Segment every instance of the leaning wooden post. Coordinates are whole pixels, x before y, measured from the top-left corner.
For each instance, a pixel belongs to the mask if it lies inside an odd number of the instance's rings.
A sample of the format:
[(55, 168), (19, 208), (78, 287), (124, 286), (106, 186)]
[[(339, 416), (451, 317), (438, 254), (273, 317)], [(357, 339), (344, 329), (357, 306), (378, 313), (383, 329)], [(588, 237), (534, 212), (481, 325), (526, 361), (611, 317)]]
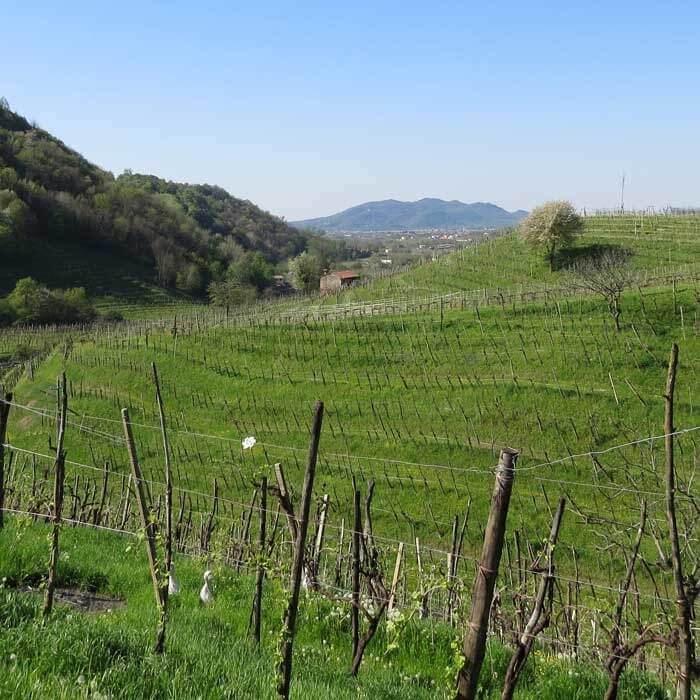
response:
[(564, 498), (561, 498), (556, 512), (553, 518), (547, 548), (547, 569), (542, 574), (531, 615), (518, 641), (517, 647), (511, 659), (506, 673), (501, 700), (511, 700), (519, 677), (534, 644), (536, 636), (550, 624), (550, 615), (545, 610), (547, 596), (551, 595), (551, 591), (554, 581), (554, 571), (553, 558), (566, 502)]
[(52, 610), (56, 581), (57, 566), (60, 554), (59, 547), (59, 540), (61, 521), (61, 514), (64, 491), (65, 463), (65, 454), (63, 449), (67, 412), (67, 398), (65, 373), (63, 373), (57, 386), (59, 411), (57, 433), (56, 459), (54, 465), (53, 518), (53, 524), (51, 540), (52, 544), (43, 610), (43, 618), (48, 617)]
[[(149, 512), (145, 499), (143, 479), (136, 451), (131, 424), (129, 418), (128, 409), (124, 408), (122, 412), (122, 417), (127, 447), (129, 455), (137, 502), (142, 525), (145, 535), (145, 541), (156, 602), (159, 613), (159, 624), (154, 652), (161, 654), (164, 648), (166, 625), (166, 610), (162, 594), (163, 584), (160, 577), (161, 572), (159, 568), (156, 546), (156, 540), (157, 528), (155, 520)], [(167, 576), (164, 585), (167, 589)]]
[[(0, 398), (0, 530), (3, 530), (4, 520), (4, 499), (5, 495), (4, 456), (5, 455), (4, 448), (6, 437), (9, 418), (9, 414), (13, 397), (12, 393), (6, 393), (4, 399)], [(0, 392), (1, 397), (3, 392)]]
[[(169, 577), (172, 566), (172, 495), (173, 491), (169, 441), (168, 442), (166, 420), (156, 365), (152, 362), (152, 369), (157, 401), (164, 452), (165, 478), (165, 508), (166, 512), (164, 545), (165, 571)], [(164, 604), (167, 608), (169, 588), (169, 582), (167, 578), (162, 587), (161, 593)]]
[(265, 572), (265, 568), (263, 560), (266, 544), (266, 520), (267, 498), (267, 477), (263, 476), (261, 479), (260, 492), (261, 496), (260, 503), (260, 511), (258, 541), (258, 561), (256, 579), (254, 606), (253, 636), (256, 643), (260, 644), (261, 628), (261, 615), (263, 587)]
[(480, 671), (484, 660), (490, 611), (502, 550), (506, 523), (518, 452), (508, 449), (501, 451), (499, 463), (496, 469), (496, 477), (478, 571), (472, 593), (472, 601), (469, 624), (465, 634), (463, 649), (464, 663), (457, 676), (457, 700), (473, 700), (476, 696)]
[(311, 433), (311, 438), (301, 499), (298, 524), (298, 529), (295, 545), (291, 579), (291, 588), (289, 601), (284, 615), (283, 628), (280, 649), (280, 662), (278, 668), (277, 693), (281, 697), (287, 699), (289, 695), (293, 653), (293, 645), (301, 584), (302, 569), (304, 562), (305, 546), (319, 444), (323, 415), (323, 403), (317, 400)]
[(691, 700), (691, 672), (694, 664), (693, 653), (693, 643), (690, 623), (691, 617), (691, 608), (684, 582), (675, 503), (676, 484), (675, 479), (674, 448), (674, 397), (678, 357), (678, 345), (674, 343), (670, 356), (665, 394), (665, 418), (664, 422), (666, 482), (666, 505), (671, 545), (671, 553), (674, 581), (676, 592), (679, 666), (678, 673), (677, 696), (678, 700)]

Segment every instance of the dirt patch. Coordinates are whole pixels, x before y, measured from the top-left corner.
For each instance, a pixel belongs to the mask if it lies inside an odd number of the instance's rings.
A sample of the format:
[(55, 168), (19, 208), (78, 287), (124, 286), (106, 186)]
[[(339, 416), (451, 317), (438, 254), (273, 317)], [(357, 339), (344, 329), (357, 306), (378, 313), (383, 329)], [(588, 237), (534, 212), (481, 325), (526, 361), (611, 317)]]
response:
[(21, 418), (18, 424), (18, 425), (21, 429), (25, 430), (31, 426), (34, 417), (32, 416), (26, 416), (22, 418)]
[[(55, 601), (58, 603), (65, 603), (83, 612), (92, 613), (104, 613), (125, 607), (126, 603), (123, 599), (110, 596), (67, 588), (57, 588), (55, 591)], [(43, 596), (43, 591), (28, 587), (21, 589), (25, 592)]]
[[(29, 414), (20, 419), (18, 424), (21, 429), (27, 429), (32, 423), (35, 417), (33, 414)], [(28, 407), (32, 407), (36, 404), (36, 400), (30, 400), (27, 404)]]

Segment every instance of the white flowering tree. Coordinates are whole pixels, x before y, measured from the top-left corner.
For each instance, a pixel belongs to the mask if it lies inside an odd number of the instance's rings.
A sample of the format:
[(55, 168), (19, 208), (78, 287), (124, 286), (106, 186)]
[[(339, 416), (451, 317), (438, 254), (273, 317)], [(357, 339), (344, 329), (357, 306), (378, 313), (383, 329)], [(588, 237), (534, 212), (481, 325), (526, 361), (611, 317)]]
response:
[(556, 256), (558, 252), (571, 246), (583, 227), (583, 221), (570, 202), (558, 200), (548, 202), (534, 209), (519, 225), (518, 232), (525, 242), (535, 248), (543, 250), (546, 258), (549, 262), (551, 271), (555, 269)]

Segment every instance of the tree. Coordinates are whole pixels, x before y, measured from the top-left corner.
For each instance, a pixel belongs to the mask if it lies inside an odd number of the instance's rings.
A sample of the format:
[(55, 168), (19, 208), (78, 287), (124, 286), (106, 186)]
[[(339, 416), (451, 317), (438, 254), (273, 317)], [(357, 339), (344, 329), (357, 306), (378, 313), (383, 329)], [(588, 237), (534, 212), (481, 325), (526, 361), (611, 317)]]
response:
[(190, 263), (177, 273), (177, 286), (178, 288), (190, 293), (198, 293), (203, 290), (204, 282), (203, 276), (200, 267), (194, 263)]
[(245, 249), (237, 242), (231, 238), (225, 238), (220, 241), (218, 249), (219, 254), (225, 261), (232, 262), (238, 259), (245, 254)]
[[(5, 189), (10, 190), (15, 187), (19, 179), (16, 171), (10, 167), (0, 167), (0, 189)], [(0, 208), (3, 208), (1, 204)]]
[[(25, 238), (33, 233), (37, 224), (36, 217), (29, 207), (13, 190), (0, 190), (0, 215), (13, 231), (17, 239)], [(4, 176), (6, 170), (0, 170), (0, 177)]]
[(273, 268), (259, 251), (245, 253), (239, 260), (230, 265), (227, 274), (228, 279), (233, 280), (243, 287), (248, 286), (253, 287), (260, 292), (272, 283), (273, 273)]
[(158, 238), (152, 242), (151, 246), (158, 276), (158, 282), (164, 286), (173, 286), (176, 279), (179, 266), (178, 261), (177, 249), (171, 242), (163, 238)]
[(305, 292), (317, 291), (319, 288), (320, 279), (322, 272), (321, 262), (317, 256), (306, 252), (304, 252), (291, 261), (289, 266), (293, 282), (295, 287)]
[(620, 317), (622, 312), (621, 303), (621, 294), (637, 281), (637, 273), (629, 264), (631, 254), (628, 250), (617, 248), (612, 248), (595, 257), (589, 257), (574, 264), (571, 269), (576, 284), (579, 288), (602, 296), (605, 300), (618, 332), (621, 330)]
[(208, 288), (208, 293), (211, 304), (228, 309), (233, 306), (238, 306), (252, 303), (256, 298), (257, 294), (255, 288), (248, 286), (242, 286), (238, 281), (230, 279), (212, 282)]
[(14, 289), (8, 297), (8, 302), (18, 317), (27, 317), (32, 315), (40, 302), (41, 290), (41, 286), (37, 281), (30, 277), (26, 277), (19, 280), (16, 284)]
[(51, 290), (30, 277), (19, 279), (14, 289), (0, 307), (0, 323), (14, 322), (19, 323), (66, 323), (90, 321), (98, 315), (88, 297), (84, 288), (72, 288), (63, 292), (59, 290)]
[(71, 316), (76, 320), (81, 320), (85, 321), (93, 319), (96, 315), (95, 309), (88, 297), (84, 287), (69, 288), (64, 292), (62, 296)]
[(557, 252), (570, 247), (583, 225), (582, 219), (577, 213), (571, 203), (567, 201), (550, 201), (534, 209), (520, 224), (518, 229), (521, 236), (531, 247), (544, 249), (546, 258), (550, 264), (550, 269), (554, 271)]

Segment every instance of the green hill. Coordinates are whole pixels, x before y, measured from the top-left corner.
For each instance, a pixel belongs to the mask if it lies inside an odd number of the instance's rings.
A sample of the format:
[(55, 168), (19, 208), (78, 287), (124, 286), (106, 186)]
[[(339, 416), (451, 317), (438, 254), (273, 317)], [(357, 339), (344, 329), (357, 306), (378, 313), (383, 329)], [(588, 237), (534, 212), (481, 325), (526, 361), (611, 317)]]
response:
[(299, 221), (296, 225), (306, 228), (336, 232), (364, 232), (439, 229), (458, 229), (462, 228), (479, 229), (499, 228), (514, 225), (527, 213), (521, 210), (509, 212), (498, 206), (490, 203), (479, 202), (468, 204), (456, 200), (446, 201), (435, 198), (425, 198), (414, 202), (405, 202), (392, 199), (361, 204), (330, 216)]
[(412, 298), (484, 289), (525, 289), (546, 285), (557, 286), (563, 283), (567, 267), (575, 260), (603, 247), (623, 247), (631, 253), (630, 264), (638, 270), (652, 273), (656, 270), (700, 266), (700, 215), (653, 215), (632, 214), (584, 217), (584, 228), (573, 249), (562, 255), (554, 272), (538, 252), (531, 250), (514, 232), (494, 235), (462, 250), (398, 271), (367, 278), (366, 284), (347, 288), (337, 295), (330, 295), (323, 300), (324, 304), (367, 302), (379, 299)]
[[(27, 270), (40, 282), (50, 287), (84, 284), (91, 293), (102, 296), (119, 295), (123, 289), (126, 270), (135, 283), (126, 285), (132, 290), (162, 288), (165, 296), (201, 295), (210, 281), (222, 276), (230, 263), (257, 251), (273, 266), (305, 250), (311, 236), (294, 228), (250, 202), (235, 198), (217, 186), (170, 183), (152, 176), (127, 173), (117, 177), (91, 163), (55, 137), (10, 110), (6, 103), (0, 103), (0, 295), (7, 293)], [(144, 301), (154, 298), (147, 292)]]

